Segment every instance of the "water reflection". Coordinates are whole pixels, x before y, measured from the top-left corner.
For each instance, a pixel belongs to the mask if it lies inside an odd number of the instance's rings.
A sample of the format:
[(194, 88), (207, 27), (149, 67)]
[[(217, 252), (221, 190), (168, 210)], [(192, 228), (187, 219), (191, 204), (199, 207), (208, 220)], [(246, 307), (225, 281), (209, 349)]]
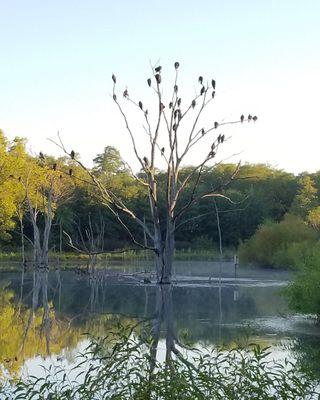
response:
[[(159, 347), (166, 345), (161, 351), (164, 359), (169, 360), (173, 357), (181, 357), (185, 352), (186, 345), (201, 347), (223, 346), (228, 349), (237, 343), (244, 344), (251, 342), (267, 345), (276, 345), (282, 340), (291, 340), (290, 345), (294, 343), (295, 348), (290, 350), (301, 363), (317, 358), (319, 354), (319, 329), (307, 330), (312, 333), (312, 346), (294, 318), (287, 318), (288, 312), (285, 300), (279, 293), (279, 285), (262, 285), (263, 281), (258, 281), (257, 285), (241, 281), (237, 282), (223, 281), (221, 285), (198, 280), (196, 285), (187, 284), (159, 286), (143, 283), (143, 279), (132, 281), (120, 279), (106, 271), (97, 269), (94, 274), (40, 270), (24, 275), (22, 288), (20, 275), (13, 273), (0, 275), (0, 362), (3, 366), (2, 370), (12, 375), (18, 375), (26, 360), (41, 356), (43, 359), (53, 354), (60, 355), (75, 349), (84, 339), (83, 333), (88, 332), (93, 335), (103, 337), (112, 331), (119, 324), (148, 332), (139, 322), (147, 320), (151, 330), (153, 341), (151, 360), (160, 352)], [(284, 321), (289, 327), (284, 329)]]

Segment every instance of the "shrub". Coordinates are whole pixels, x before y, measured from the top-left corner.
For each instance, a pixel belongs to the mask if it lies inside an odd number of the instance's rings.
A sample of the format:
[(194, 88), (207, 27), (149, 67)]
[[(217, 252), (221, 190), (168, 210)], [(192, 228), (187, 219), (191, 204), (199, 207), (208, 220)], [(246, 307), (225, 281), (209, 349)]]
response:
[(316, 232), (305, 224), (301, 218), (293, 215), (287, 214), (280, 223), (268, 221), (259, 227), (256, 233), (247, 241), (239, 246), (239, 254), (241, 261), (250, 262), (257, 265), (266, 266), (294, 268), (296, 265), (296, 258), (298, 254), (296, 245), (303, 246), (300, 248), (307, 248), (316, 244), (318, 236)]

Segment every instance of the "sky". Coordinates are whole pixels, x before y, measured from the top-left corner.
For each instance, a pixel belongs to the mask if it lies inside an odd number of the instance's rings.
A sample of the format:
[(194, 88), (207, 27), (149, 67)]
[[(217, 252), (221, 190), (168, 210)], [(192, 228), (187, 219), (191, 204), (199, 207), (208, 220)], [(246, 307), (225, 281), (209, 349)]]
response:
[[(237, 120), (242, 113), (258, 115), (258, 122), (225, 128), (223, 132), (229, 138), (220, 155), (221, 159), (254, 163), (261, 162), (295, 173), (320, 170), (319, 146), (320, 142), (319, 102), (320, 84), (320, 0), (239, 0), (159, 1), (57, 0), (53, 1), (17, 0), (0, 0), (0, 127), (10, 139), (18, 136), (27, 137), (30, 151), (60, 155), (60, 150), (47, 139), (56, 137), (58, 131), (67, 147), (80, 153), (83, 160), (90, 165), (91, 160), (108, 145), (116, 146), (126, 160), (136, 166), (124, 125), (111, 98), (112, 88), (111, 74), (116, 73), (120, 93), (127, 87), (133, 98), (155, 104), (145, 80), (150, 76), (151, 64), (160, 63), (163, 68), (164, 90), (172, 86), (174, 61), (180, 61), (179, 85), (184, 88), (187, 100), (200, 90), (196, 80), (200, 74), (206, 79), (214, 78), (217, 83), (215, 102), (203, 122)], [(142, 155), (147, 144), (141, 121), (137, 120), (132, 109), (126, 108)], [(195, 163), (205, 150), (205, 142), (188, 158), (188, 163)]]

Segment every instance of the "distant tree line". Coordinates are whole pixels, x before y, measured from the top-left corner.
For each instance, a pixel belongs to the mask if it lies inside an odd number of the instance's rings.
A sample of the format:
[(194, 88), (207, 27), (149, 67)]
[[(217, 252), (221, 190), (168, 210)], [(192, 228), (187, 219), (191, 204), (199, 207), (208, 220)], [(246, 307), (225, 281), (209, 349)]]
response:
[[(87, 249), (91, 246), (102, 251), (133, 247), (128, 233), (118, 222), (113, 214), (101, 203), (97, 190), (83, 169), (76, 164), (70, 157), (55, 158), (47, 154), (31, 155), (26, 151), (26, 140), (19, 138), (9, 141), (0, 130), (0, 245), (2, 251), (17, 250), (21, 245), (21, 235), (25, 236), (25, 245), (34, 240), (34, 217), (36, 212), (38, 226), (44, 229), (48, 216), (48, 196), (51, 192), (51, 234), (49, 240), (49, 250), (71, 250), (70, 238), (75, 247)], [(316, 230), (320, 227), (320, 173), (295, 175), (263, 164), (246, 164), (241, 166), (237, 175), (222, 191), (232, 202), (219, 198), (196, 203), (187, 213), (176, 234), (176, 248), (205, 248), (218, 246), (217, 216), (214, 201), (218, 210), (224, 246), (235, 247), (252, 236), (260, 225), (267, 221), (280, 222), (288, 212), (296, 215)], [(101, 181), (134, 209), (142, 220), (151, 221), (148, 200), (138, 180), (134, 179), (118, 150), (108, 145), (93, 161), (92, 173)], [(198, 189), (203, 192), (228, 181), (236, 169), (234, 164), (221, 164), (214, 168), (204, 169)], [(143, 242), (145, 233), (128, 218), (126, 224), (138, 239)], [(194, 185), (191, 177), (188, 183), (188, 187), (179, 200), (183, 203), (189, 197)], [(165, 184), (165, 172), (157, 171), (157, 182), (160, 187)], [(159, 213), (165, 213), (165, 201), (159, 197)], [(181, 172), (181, 179), (188, 174), (192, 166), (184, 166)], [(158, 192), (165, 194), (165, 189)]]

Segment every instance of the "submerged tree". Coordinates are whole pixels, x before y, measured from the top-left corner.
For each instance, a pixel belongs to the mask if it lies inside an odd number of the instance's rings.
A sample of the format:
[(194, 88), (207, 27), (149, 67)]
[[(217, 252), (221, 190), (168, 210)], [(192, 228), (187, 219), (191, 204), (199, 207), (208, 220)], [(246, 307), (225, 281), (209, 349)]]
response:
[[(94, 185), (98, 188), (102, 201), (114, 215), (129, 235), (134, 244), (140, 248), (152, 250), (155, 255), (156, 274), (158, 283), (171, 283), (173, 257), (175, 245), (175, 233), (181, 224), (190, 208), (203, 199), (213, 197), (221, 197), (231, 201), (223, 192), (224, 187), (234, 179), (239, 169), (239, 165), (233, 170), (226, 180), (208, 190), (204, 190), (200, 183), (203, 173), (215, 167), (218, 163), (214, 163), (218, 149), (227, 139), (224, 134), (217, 133), (221, 126), (258, 120), (256, 116), (248, 115), (248, 117), (240, 116), (239, 120), (227, 122), (220, 122), (213, 120), (205, 124), (202, 120), (203, 113), (213, 102), (215, 98), (216, 81), (212, 79), (209, 83), (200, 75), (198, 79), (199, 89), (197, 94), (189, 100), (182, 100), (178, 83), (179, 62), (174, 62), (175, 76), (172, 89), (169, 98), (165, 98), (162, 88), (162, 66), (156, 66), (152, 71), (154, 79), (147, 79), (147, 84), (153, 92), (156, 98), (156, 110), (153, 118), (142, 101), (138, 101), (131, 98), (127, 89), (119, 95), (117, 87), (117, 78), (112, 74), (113, 86), (113, 99), (122, 117), (129, 137), (133, 152), (141, 169), (140, 174), (135, 174), (132, 168), (128, 167), (132, 175), (145, 189), (149, 202), (149, 215), (145, 218), (127, 205), (126, 201), (88, 169), (80, 161), (76, 160), (90, 175)], [(125, 106), (125, 102), (137, 110), (138, 116), (142, 119), (147, 140), (142, 150), (137, 147), (137, 135), (140, 127), (132, 127)], [(203, 154), (199, 154), (197, 164), (189, 169), (187, 173), (180, 174), (182, 167), (190, 153), (197, 151), (197, 145), (205, 141), (208, 149)], [(147, 240), (143, 241), (133, 234), (130, 228), (132, 222), (140, 226)], [(160, 164), (165, 164), (164, 185), (158, 185), (159, 169)], [(61, 141), (59, 146), (75, 160), (75, 151), (68, 152)]]

